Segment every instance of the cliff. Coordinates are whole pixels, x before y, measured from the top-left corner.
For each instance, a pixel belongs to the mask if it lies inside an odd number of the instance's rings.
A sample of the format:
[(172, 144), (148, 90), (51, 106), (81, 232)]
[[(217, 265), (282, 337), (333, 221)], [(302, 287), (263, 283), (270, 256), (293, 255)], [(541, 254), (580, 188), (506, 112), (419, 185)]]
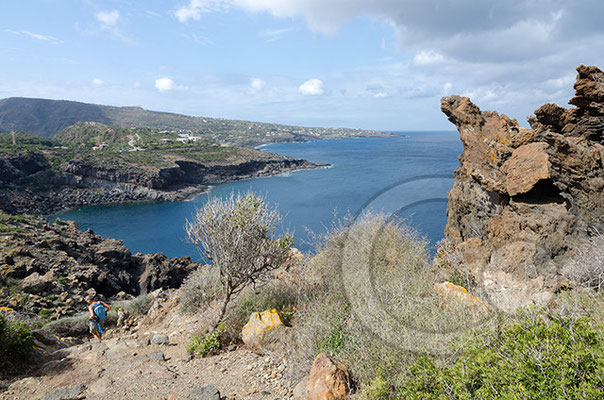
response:
[(54, 319), (74, 314), (87, 306), (85, 296), (92, 292), (103, 298), (131, 296), (148, 293), (160, 288), (165, 289), (179, 287), (184, 279), (198, 264), (191, 261), (189, 257), (168, 258), (160, 254), (132, 254), (120, 241), (99, 237), (91, 231), (82, 232), (71, 222), (49, 223), (42, 219), (30, 216), (12, 216), (0, 211), (0, 301), (0, 307), (8, 307), (17, 311)]
[(464, 148), (459, 167), (455, 172), (455, 184), (449, 195), (445, 236), (462, 251), (465, 263), (476, 277), (493, 304), (508, 309), (533, 303), (542, 304), (549, 302), (552, 294), (569, 285), (560, 276), (561, 268), (581, 241), (598, 231), (604, 232), (604, 74), (598, 67), (581, 65), (577, 68), (576, 95), (568, 102), (576, 107), (566, 109), (554, 104), (544, 104), (528, 119), (532, 129), (520, 127), (517, 121), (497, 112), (482, 111), (466, 97), (452, 96), (441, 99), (441, 109), (458, 129)]
[(7, 135), (0, 135), (0, 209), (11, 213), (50, 214), (61, 209), (93, 204), (148, 200), (171, 201), (183, 200), (206, 189), (208, 184), (272, 175), (299, 169), (317, 168), (321, 165), (299, 159), (295, 159), (252, 149), (216, 145), (203, 140), (188, 140), (177, 135), (149, 130), (136, 130), (94, 123), (79, 123), (67, 129), (55, 140), (39, 138), (21, 133), (16, 135), (15, 145)]

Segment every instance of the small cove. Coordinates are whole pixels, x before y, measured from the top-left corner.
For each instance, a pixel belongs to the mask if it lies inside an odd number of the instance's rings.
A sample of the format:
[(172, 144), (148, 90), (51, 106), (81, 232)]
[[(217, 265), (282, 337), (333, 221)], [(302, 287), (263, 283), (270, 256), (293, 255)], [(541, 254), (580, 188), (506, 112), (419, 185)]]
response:
[(265, 145), (261, 150), (292, 157), (302, 158), (315, 162), (333, 164), (330, 168), (298, 171), (277, 176), (218, 184), (208, 193), (201, 194), (191, 201), (174, 203), (119, 204), (85, 207), (58, 213), (49, 219), (74, 220), (82, 230), (90, 228), (97, 234), (121, 240), (133, 252), (153, 253), (160, 252), (172, 257), (187, 256), (198, 259), (197, 249), (184, 241), (184, 222), (211, 196), (225, 196), (233, 192), (251, 190), (266, 197), (285, 217), (285, 227), (294, 233), (295, 245), (303, 251), (311, 250), (309, 231), (321, 233), (334, 221), (334, 214), (341, 218), (347, 213), (354, 215), (364, 209), (394, 213), (420, 232), (433, 244), (442, 238), (446, 220), (446, 197), (453, 183), (453, 170), (459, 165), (457, 157), (463, 150), (457, 132), (452, 131), (436, 132), (395, 132), (397, 136), (386, 138), (333, 139), (299, 143), (285, 143)]

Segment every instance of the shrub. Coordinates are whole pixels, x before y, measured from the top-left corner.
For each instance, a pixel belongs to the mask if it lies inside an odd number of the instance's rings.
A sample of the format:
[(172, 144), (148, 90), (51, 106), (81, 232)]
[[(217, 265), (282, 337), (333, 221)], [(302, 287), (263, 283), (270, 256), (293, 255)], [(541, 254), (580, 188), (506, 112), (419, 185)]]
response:
[(551, 399), (601, 399), (604, 392), (602, 378), (604, 374), (604, 339), (602, 325), (592, 325), (591, 321), (584, 317), (572, 319), (558, 315), (547, 314), (526, 316), (516, 321), (508, 322), (497, 331), (478, 332), (470, 340), (465, 341), (459, 357), (452, 364), (444, 365), (431, 357), (420, 358), (410, 368), (406, 379), (398, 389), (398, 397), (408, 399), (490, 399), (494, 398)]
[(288, 234), (275, 238), (275, 232), (281, 227), (282, 219), (277, 210), (268, 206), (263, 198), (249, 192), (235, 196), (233, 192), (229, 198), (210, 198), (196, 214), (193, 220), (186, 222), (186, 231), (188, 240), (196, 245), (204, 258), (218, 270), (223, 291), (222, 306), (215, 326), (223, 321), (229, 302), (248, 286), (257, 284), (267, 279), (270, 272), (282, 266), (290, 258), (290, 250), (293, 240)]
[(89, 334), (88, 322), (90, 313), (86, 312), (74, 316), (63, 318), (50, 322), (43, 327), (43, 329), (57, 336), (64, 337), (76, 337)]
[(200, 357), (204, 357), (220, 349), (221, 345), (220, 337), (224, 332), (224, 324), (220, 324), (220, 325), (211, 331), (201, 336), (194, 336), (193, 338), (187, 347), (187, 352), (192, 355), (196, 355)]
[(417, 353), (451, 354), (450, 344), (461, 332), (482, 321), (488, 311), (473, 310), (455, 302), (444, 302), (433, 287), (438, 275), (429, 265), (426, 243), (411, 229), (381, 215), (366, 215), (348, 227), (340, 225), (331, 229), (318, 247), (318, 252), (310, 261), (307, 273), (313, 295), (304, 299), (297, 317), (299, 344), (297, 363), (308, 366), (319, 351), (326, 351), (346, 365), (363, 386), (379, 376), (397, 379)]
[(201, 265), (198, 269), (192, 272), (183, 283), (181, 290), (181, 306), (184, 312), (196, 312), (207, 307), (213, 302), (221, 298), (222, 292), (222, 286), (218, 269), (208, 265)]
[(29, 328), (25, 323), (18, 321), (11, 321), (0, 311), (0, 375), (16, 371), (19, 366), (29, 357), (33, 349), (33, 337)]
[(577, 283), (579, 286), (598, 291), (604, 290), (604, 235), (597, 233), (576, 248), (572, 258), (562, 269), (562, 274), (570, 280)]
[(444, 239), (436, 244), (437, 250), (433, 260), (433, 265), (437, 273), (442, 279), (465, 288), (469, 291), (471, 291), (476, 288), (477, 284), (475, 276), (467, 269), (464, 263), (462, 252), (451, 241)]
[(110, 312), (110, 314), (114, 314), (117, 315), (117, 311), (121, 308), (128, 312), (129, 314), (134, 315), (146, 315), (149, 311), (153, 303), (153, 297), (147, 294), (143, 294), (131, 300), (119, 301), (115, 303)]

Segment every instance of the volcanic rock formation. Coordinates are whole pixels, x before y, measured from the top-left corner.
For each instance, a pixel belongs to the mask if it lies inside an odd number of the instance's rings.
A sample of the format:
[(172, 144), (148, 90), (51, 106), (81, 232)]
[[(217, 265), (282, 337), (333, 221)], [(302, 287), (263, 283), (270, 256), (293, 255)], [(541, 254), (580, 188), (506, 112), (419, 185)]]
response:
[(460, 156), (460, 166), (455, 172), (455, 184), (449, 195), (446, 235), (463, 253), (465, 263), (477, 279), (493, 304), (506, 309), (533, 303), (546, 304), (552, 294), (567, 285), (560, 275), (561, 268), (581, 241), (598, 231), (604, 232), (604, 73), (596, 67), (580, 65), (575, 85), (576, 95), (568, 102), (577, 107), (566, 109), (548, 102), (527, 119), (532, 129), (520, 127), (516, 120), (492, 111), (482, 111), (466, 97), (453, 96), (442, 98), (441, 109), (458, 129), (464, 148), (464, 154)]

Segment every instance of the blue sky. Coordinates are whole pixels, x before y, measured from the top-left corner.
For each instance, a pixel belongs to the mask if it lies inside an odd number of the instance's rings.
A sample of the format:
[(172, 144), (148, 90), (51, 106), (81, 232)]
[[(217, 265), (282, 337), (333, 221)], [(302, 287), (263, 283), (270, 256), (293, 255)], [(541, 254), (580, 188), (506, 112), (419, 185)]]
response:
[(604, 66), (604, 3), (598, 0), (504, 0), (190, 0), (174, 1), (142, 0), (28, 0), (1, 2), (0, 13), (0, 98), (18, 96), (73, 100), (113, 105), (135, 105), (150, 109), (194, 115), (318, 126), (336, 126), (391, 130), (453, 129), (439, 109), (441, 96), (451, 94), (467, 95), (483, 109), (495, 109), (523, 121), (536, 108), (549, 100), (564, 105), (573, 94), (574, 68), (581, 63)]

